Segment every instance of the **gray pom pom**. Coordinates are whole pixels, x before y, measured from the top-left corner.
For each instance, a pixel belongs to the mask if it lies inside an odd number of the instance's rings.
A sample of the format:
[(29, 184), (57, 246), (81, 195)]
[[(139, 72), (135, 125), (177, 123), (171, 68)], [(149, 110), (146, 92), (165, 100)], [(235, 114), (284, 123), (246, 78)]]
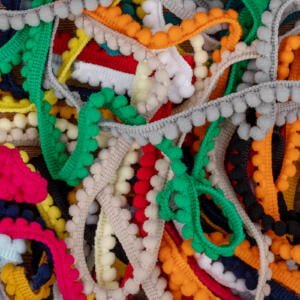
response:
[(248, 140), (250, 136), (250, 125), (246, 123), (244, 123), (240, 125), (237, 131), (238, 134), (240, 138), (244, 140)]
[(256, 64), (257, 68), (265, 72), (266, 73), (268, 73), (271, 67), (271, 60), (269, 58), (265, 57), (259, 57), (256, 62)]
[(264, 87), (260, 89), (259, 93), (261, 98), (263, 102), (267, 103), (271, 103), (274, 102), (275, 98), (274, 100), (274, 92), (272, 88)]
[(232, 123), (237, 126), (238, 125), (239, 125), (246, 120), (246, 117), (244, 113), (235, 113), (231, 118)]
[(112, 2), (112, 0), (98, 0), (100, 5), (105, 6), (109, 6)]
[(276, 89), (276, 95), (277, 101), (281, 102), (285, 102), (288, 101), (290, 95), (290, 91), (289, 88), (287, 88), (283, 86), (278, 86)]
[(206, 108), (206, 113), (208, 121), (211, 122), (216, 121), (219, 117), (220, 115), (218, 107), (214, 106), (213, 106)]
[(254, 73), (250, 71), (246, 71), (243, 75), (242, 78), (245, 83), (253, 83), (254, 81)]
[(54, 17), (54, 14), (52, 10), (49, 6), (42, 6), (39, 11), (39, 13), (41, 20), (45, 22), (49, 22), (53, 21)]
[(247, 83), (240, 83), (237, 88), (237, 92), (244, 90), (250, 87), (251, 87), (251, 85)]
[(288, 124), (289, 123), (294, 123), (297, 119), (297, 112), (295, 111), (290, 112), (288, 113), (286, 119)]
[(177, 124), (179, 128), (179, 129), (182, 133), (186, 133), (191, 131), (192, 127), (191, 121), (189, 119), (185, 118), (179, 118), (177, 122)]
[(152, 132), (151, 132), (149, 136), (149, 140), (151, 144), (156, 145), (160, 143), (162, 139), (162, 134), (160, 132), (156, 131)]
[(261, 104), (260, 105), (256, 107), (256, 110), (257, 112), (263, 114), (267, 114), (265, 115), (272, 113), (272, 108), (274, 107), (270, 104), (263, 103)]
[(263, 130), (265, 132), (269, 130), (272, 126), (274, 124), (274, 120), (271, 120), (273, 119), (267, 116), (260, 116), (257, 120), (257, 126)]
[(260, 71), (255, 74), (255, 79), (256, 83), (260, 83), (267, 82), (269, 80), (269, 76), (264, 72)]
[(272, 0), (269, 5), (269, 8), (272, 10), (276, 10), (281, 5), (282, 1), (280, 0)]
[(58, 17), (63, 19), (68, 17), (69, 12), (68, 5), (63, 2), (57, 2), (57, 0), (54, 4), (54, 11), (55, 15), (59, 16)]
[(91, 11), (96, 10), (96, 9), (98, 6), (98, 1), (96, 0), (84, 0), (85, 5), (86, 9), (91, 10)]
[(148, 140), (144, 137), (140, 135), (136, 136), (134, 136), (134, 139), (137, 143), (138, 144), (142, 146), (146, 145), (148, 142)]
[(243, 100), (239, 98), (237, 98), (233, 100), (234, 110), (238, 113), (242, 113), (246, 111), (247, 107), (247, 106)]
[(33, 26), (34, 27), (39, 25), (40, 24), (40, 20), (38, 16), (35, 12), (31, 12), (27, 14), (25, 14), (24, 19), (25, 23), (29, 25), (29, 26)]
[[(269, 53), (271, 53), (272, 47), (270, 44), (264, 41), (257, 41), (256, 45), (256, 49), (258, 53), (259, 54), (264, 56), (268, 54)], [(255, 65), (259, 67), (257, 64)]]
[(165, 135), (168, 139), (173, 139), (177, 138), (179, 134), (178, 131), (177, 126), (174, 124), (168, 124), (163, 130), (163, 131)]
[(245, 98), (247, 103), (250, 107), (254, 107), (258, 106), (261, 102), (260, 98), (255, 94), (253, 93), (249, 93), (245, 95)]
[[(247, 69), (251, 71), (257, 71), (256, 60), (251, 60), (248, 65)], [(263, 42), (261, 41), (260, 41), (261, 43)]]
[(5, 31), (9, 29), (10, 27), (9, 23), (8, 18), (6, 15), (2, 14), (0, 14), (0, 30)]
[(261, 129), (256, 126), (255, 126), (251, 128), (250, 131), (250, 136), (255, 140), (262, 140), (264, 138), (265, 134)]
[(231, 104), (232, 103), (228, 103), (224, 102), (222, 103), (221, 103), (220, 107), (221, 115), (226, 118), (227, 118), (231, 116), (232, 116), (233, 112), (233, 108)]
[(10, 17), (9, 20), (10, 24), (12, 28), (16, 30), (20, 30), (23, 29), (25, 24), (24, 25), (24, 20), (22, 16), (20, 15), (16, 15), (18, 16)]
[(75, 16), (76, 16), (80, 15), (83, 11), (83, 5), (82, 0), (71, 0), (70, 7), (69, 5), (72, 14)]
[(300, 103), (300, 88), (298, 87), (293, 87), (292, 90), (292, 101), (296, 103)]
[(204, 124), (205, 124), (206, 120), (205, 114), (203, 112), (199, 111), (196, 111), (192, 113), (192, 122), (194, 126), (200, 126)]
[(268, 27), (262, 26), (258, 29), (257, 34), (258, 38), (261, 40), (268, 42), (271, 40), (271, 31)]
[(262, 20), (263, 24), (264, 24), (268, 27), (270, 28), (272, 23), (273, 17), (272, 13), (268, 11), (265, 11), (262, 16)]

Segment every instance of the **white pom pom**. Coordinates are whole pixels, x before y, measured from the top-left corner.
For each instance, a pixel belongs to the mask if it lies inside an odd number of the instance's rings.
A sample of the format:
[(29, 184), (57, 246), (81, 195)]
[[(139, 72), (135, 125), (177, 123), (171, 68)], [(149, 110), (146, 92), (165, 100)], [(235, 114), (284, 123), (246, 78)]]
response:
[(254, 93), (248, 93), (245, 95), (245, 99), (247, 103), (250, 107), (257, 107), (261, 102), (260, 98)]
[(147, 269), (153, 262), (153, 256), (149, 253), (146, 251), (145, 251), (140, 254), (140, 258), (141, 264), (144, 269)]
[(300, 103), (300, 88), (297, 87), (293, 87), (292, 90), (292, 101), (296, 103)]
[(268, 74), (267, 74), (264, 72), (260, 71), (256, 73), (255, 76), (255, 80), (257, 83), (261, 83), (269, 81), (269, 78)]
[(151, 132), (149, 136), (149, 140), (151, 144), (156, 145), (160, 143), (162, 139), (162, 134), (160, 132), (156, 131), (152, 132)]
[(12, 128), (12, 123), (9, 119), (5, 118), (1, 118), (0, 121), (0, 130), (4, 131), (5, 132), (10, 132)]
[(48, 6), (42, 6), (39, 11), (39, 13), (41, 20), (45, 22), (49, 22), (53, 21), (54, 17), (54, 15), (52, 9)]
[(231, 115), (232, 117), (233, 112), (233, 108), (231, 104), (230, 103), (222, 102), (220, 105), (220, 107), (221, 115), (226, 118), (230, 117)]
[(257, 35), (259, 39), (264, 41), (269, 42), (271, 38), (271, 34), (272, 34), (270, 29), (268, 27), (262, 26), (257, 30)]
[(105, 239), (104, 237), (102, 242), (103, 244), (103, 248), (109, 249), (113, 249), (115, 247), (116, 241), (114, 237), (112, 236), (105, 236)]
[(263, 101), (267, 103), (272, 103), (274, 100), (274, 93), (272, 88), (264, 87), (265, 88), (261, 88), (259, 92), (262, 100)]
[(213, 266), (214, 272), (217, 276), (221, 276), (222, 273), (223, 275), (224, 269), (224, 265), (220, 262), (216, 261), (218, 262), (214, 262), (212, 266)]
[(85, 8), (92, 11), (96, 10), (97, 6), (98, 8), (98, 4), (97, 0), (84, 0)]
[(248, 140), (250, 135), (250, 125), (246, 123), (244, 123), (240, 125), (237, 132), (241, 139), (242, 138), (244, 140)]
[(26, 14), (25, 13), (24, 19), (25, 23), (29, 25), (30, 26), (38, 26), (40, 22), (40, 20), (38, 16), (35, 12), (31, 12)]
[(131, 278), (127, 280), (125, 284), (125, 288), (130, 294), (134, 294), (138, 293), (139, 289), (139, 284), (132, 279)]
[(10, 17), (9, 20), (11, 27), (16, 30), (20, 30), (23, 29), (25, 24), (24, 25), (24, 20), (22, 16), (20, 15), (15, 15), (17, 16)]
[(203, 112), (199, 111), (196, 111), (192, 113), (192, 122), (194, 126), (200, 126), (205, 124), (206, 120), (205, 114)]
[(25, 253), (26, 251), (26, 245), (24, 240), (22, 239), (15, 239), (13, 240), (12, 241), (13, 247), (21, 254)]
[(6, 15), (2, 14), (0, 14), (0, 30), (4, 31), (8, 30), (10, 26), (9, 24), (8, 17)]
[(11, 135), (13, 139), (13, 140), (17, 141), (21, 139), (23, 134), (23, 131), (21, 129), (17, 128), (13, 128), (11, 131)]
[(290, 95), (290, 91), (289, 88), (283, 87), (277, 87), (276, 90), (276, 97), (279, 102), (284, 102), (288, 101)]
[(255, 140), (261, 140), (263, 139), (265, 135), (264, 133), (259, 127), (255, 126), (251, 128), (250, 131), (250, 136)]
[(211, 266), (212, 260), (207, 256), (203, 254), (204, 255), (198, 254), (197, 257), (198, 262), (201, 267), (206, 270), (211, 268)]
[(238, 279), (235, 283), (236, 289), (239, 290), (245, 290), (245, 279)]
[(165, 136), (169, 139), (175, 139), (178, 135), (179, 134), (178, 131), (177, 126), (174, 124), (168, 124), (164, 129)]
[(233, 273), (229, 271), (225, 271), (223, 275), (223, 278), (229, 283), (233, 283), (236, 279), (236, 278)]
[(297, 112), (292, 111), (291, 113), (290, 111), (287, 115), (286, 119), (289, 124), (294, 123), (297, 119)]
[(157, 244), (157, 239), (153, 237), (149, 236), (147, 236), (143, 239), (143, 243), (144, 247), (150, 251), (152, 251), (156, 248), (158, 243)]
[(263, 292), (265, 296), (269, 296), (271, 292), (271, 288), (269, 284), (266, 284), (263, 288)]
[[(63, 19), (67, 18), (69, 13), (68, 9), (68, 5), (66, 3), (58, 1), (55, 1), (54, 6), (54, 10), (55, 16), (56, 14), (59, 18)], [(82, 27), (81, 25), (80, 27)]]
[(107, 265), (110, 266), (114, 263), (115, 259), (115, 254), (111, 252), (110, 252), (103, 254), (101, 257), (101, 262), (103, 265)]
[(219, 111), (218, 107), (212, 106), (213, 107), (208, 107), (206, 111), (208, 121), (211, 122), (216, 121), (219, 117)]
[(257, 123), (258, 127), (260, 127), (262, 130), (267, 131), (269, 129), (270, 129), (274, 122), (273, 122), (272, 118), (271, 118), (267, 116), (262, 116), (257, 119)]
[(246, 119), (246, 117), (244, 113), (235, 113), (231, 118), (231, 120), (234, 125), (238, 125), (245, 121)]
[(147, 272), (143, 269), (138, 267), (135, 267), (133, 273), (135, 278), (137, 278), (141, 281), (144, 281), (148, 276)]
[(69, 5), (71, 12), (74, 16), (76, 16), (80, 15), (83, 11), (83, 4), (81, 0), (71, 0), (70, 4)]

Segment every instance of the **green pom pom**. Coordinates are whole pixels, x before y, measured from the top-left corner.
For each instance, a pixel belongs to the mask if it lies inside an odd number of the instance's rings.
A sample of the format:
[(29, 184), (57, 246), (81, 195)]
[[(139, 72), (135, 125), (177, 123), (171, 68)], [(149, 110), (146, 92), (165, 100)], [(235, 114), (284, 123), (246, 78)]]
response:
[(27, 63), (32, 59), (32, 52), (30, 51), (28, 51), (24, 53), (23, 56), (23, 60), (26, 64)]
[(189, 239), (193, 238), (194, 234), (192, 226), (191, 226), (188, 224), (186, 224), (182, 229), (182, 231), (181, 231), (184, 238), (185, 239)]
[(54, 127), (52, 133), (53, 139), (58, 140), (60, 139), (61, 135), (61, 131), (59, 129), (55, 128)]
[(180, 161), (178, 160), (174, 160), (176, 161), (172, 161), (171, 166), (172, 169), (174, 173), (178, 176), (182, 175), (187, 171), (187, 167)]
[(93, 162), (94, 158), (93, 155), (89, 154), (90, 153), (86, 153), (82, 158), (83, 165), (88, 166), (90, 166)]
[(137, 116), (136, 116), (132, 123), (132, 125), (139, 125), (146, 124), (146, 121), (144, 117), (140, 115), (139, 115)]
[(101, 118), (101, 114), (98, 110), (94, 109), (90, 111), (87, 115), (88, 115), (88, 119), (92, 122), (99, 122)]
[(89, 141), (88, 144), (87, 149), (88, 147), (88, 151), (92, 151), (93, 152), (97, 150), (98, 148), (98, 144), (96, 140), (94, 139), (93, 139)]
[(22, 85), (23, 89), (28, 92), (28, 84), (26, 80), (25, 80)]
[(56, 117), (53, 115), (48, 115), (48, 121), (51, 125), (55, 125), (56, 121)]
[(21, 63), (22, 59), (21, 55), (19, 54), (17, 54), (13, 56), (11, 60), (11, 61), (13, 65), (17, 65)]
[(115, 95), (114, 90), (110, 88), (104, 88), (101, 90), (101, 94), (104, 96), (106, 104), (107, 103), (111, 103)]
[(94, 105), (98, 108), (103, 107), (105, 102), (104, 96), (100, 93), (96, 93), (92, 94), (89, 98), (88, 102), (92, 103), (92, 105)]
[(100, 131), (99, 127), (97, 125), (93, 125), (89, 127), (87, 131), (89, 134), (89, 135), (93, 137), (98, 135)]
[[(204, 250), (203, 246), (201, 242), (199, 242), (194, 238), (192, 241), (191, 245), (192, 247), (195, 251), (195, 252), (202, 253)], [(208, 255), (206, 251), (205, 253), (207, 255)]]
[(180, 209), (175, 212), (175, 217), (178, 222), (183, 223), (188, 223), (186, 222), (190, 220), (189, 219), (188, 215), (186, 211), (182, 209)]
[(78, 172), (78, 177), (82, 179), (83, 179), (88, 176), (88, 170), (85, 168), (81, 168)]
[(7, 74), (11, 72), (12, 68), (11, 64), (10, 64), (6, 62), (1, 62), (0, 65), (0, 72), (3, 74)]
[(57, 152), (60, 153), (65, 151), (65, 146), (62, 142), (58, 142), (55, 146)]
[(120, 111), (122, 114), (123, 115), (127, 118), (131, 118), (135, 117), (137, 113), (135, 108), (132, 106), (125, 106), (127, 107), (123, 107)]
[[(209, 252), (209, 250), (205, 250), (205, 254), (210, 258), (213, 260), (217, 260), (219, 257), (219, 256), (212, 248)], [(234, 254), (232, 250), (229, 254), (228, 252), (229, 255), (223, 255), (226, 256), (232, 256)]]
[(123, 107), (125, 106), (129, 103), (128, 102), (127, 98), (123, 95), (119, 95), (117, 96), (116, 96), (112, 102), (112, 108), (115, 109), (123, 108), (122, 111), (127, 107)]
[(187, 201), (186, 197), (185, 197), (181, 194), (176, 194), (174, 197), (174, 201), (177, 207), (184, 207), (186, 205)]
[(27, 77), (28, 73), (28, 68), (29, 67), (25, 66), (21, 69), (21, 74), (23, 77)]
[(45, 99), (42, 103), (43, 107), (42, 108), (45, 112), (45, 114), (49, 114), (50, 111), (52, 107), (51, 106)]

